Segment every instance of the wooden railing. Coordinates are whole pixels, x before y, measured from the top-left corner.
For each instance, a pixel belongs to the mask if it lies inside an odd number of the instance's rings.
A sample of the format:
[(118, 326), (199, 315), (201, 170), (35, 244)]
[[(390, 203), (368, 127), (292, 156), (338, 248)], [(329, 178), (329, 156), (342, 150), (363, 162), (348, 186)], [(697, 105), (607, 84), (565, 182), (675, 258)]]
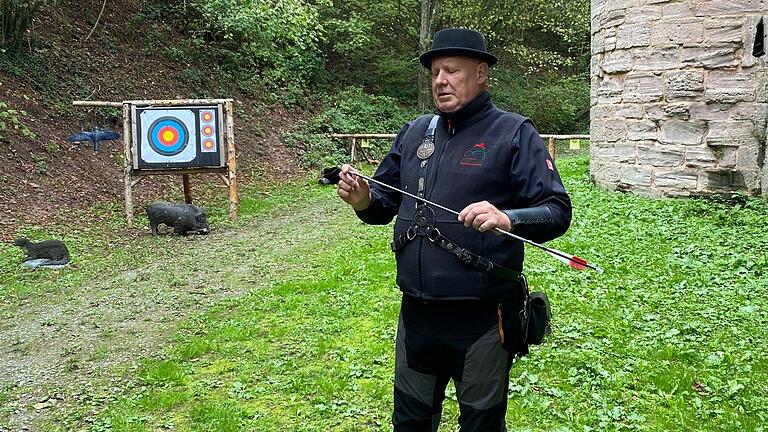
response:
[[(334, 139), (347, 139), (349, 143), (350, 155), (350, 163), (354, 163), (358, 153), (362, 155), (369, 164), (378, 162), (370, 156), (358, 140), (379, 139), (394, 139), (397, 134), (331, 134), (330, 137)], [(548, 144), (548, 150), (552, 158), (556, 159), (556, 140), (562, 140), (579, 139), (590, 140), (590, 135), (566, 135), (540, 134), (541, 138), (547, 140)]]

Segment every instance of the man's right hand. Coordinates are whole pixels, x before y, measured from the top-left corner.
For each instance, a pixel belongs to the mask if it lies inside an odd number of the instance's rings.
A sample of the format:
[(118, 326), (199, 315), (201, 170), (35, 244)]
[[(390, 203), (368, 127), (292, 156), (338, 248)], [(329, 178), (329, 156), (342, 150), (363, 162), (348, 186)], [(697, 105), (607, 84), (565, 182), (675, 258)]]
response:
[(372, 200), (369, 184), (365, 179), (349, 174), (352, 167), (348, 163), (341, 166), (340, 180), (338, 186), (337, 192), (340, 198), (352, 206), (357, 211), (365, 210), (370, 204)]

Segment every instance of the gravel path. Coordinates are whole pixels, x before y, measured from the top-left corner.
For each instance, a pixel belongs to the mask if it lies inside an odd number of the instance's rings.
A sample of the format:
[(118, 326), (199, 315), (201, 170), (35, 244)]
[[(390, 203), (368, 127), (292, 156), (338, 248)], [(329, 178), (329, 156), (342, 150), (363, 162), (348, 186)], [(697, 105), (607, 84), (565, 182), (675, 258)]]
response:
[[(181, 320), (200, 313), (225, 298), (237, 296), (268, 282), (270, 277), (290, 270), (281, 266), (283, 256), (321, 245), (322, 239), (313, 238), (314, 225), (321, 223), (328, 214), (341, 211), (337, 202), (326, 199), (311, 208), (304, 206), (276, 218), (233, 230), (216, 231), (208, 236), (160, 238), (139, 238), (135, 247), (150, 247), (159, 254), (158, 259), (145, 267), (109, 274), (87, 285), (28, 298), (19, 305), (0, 312), (0, 388), (11, 396), (0, 410), (0, 432), (37, 430), (45, 422), (58, 422), (62, 413), (75, 409), (85, 413), (100, 411), (106, 399), (117, 397), (139, 359), (160, 353)], [(293, 231), (285, 230), (286, 226), (303, 227)]]

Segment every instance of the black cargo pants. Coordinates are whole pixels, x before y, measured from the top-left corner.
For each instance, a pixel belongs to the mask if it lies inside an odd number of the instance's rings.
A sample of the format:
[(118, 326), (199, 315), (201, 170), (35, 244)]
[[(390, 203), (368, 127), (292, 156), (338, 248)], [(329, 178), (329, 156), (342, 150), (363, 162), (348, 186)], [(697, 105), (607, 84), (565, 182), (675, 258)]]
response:
[(460, 410), (459, 422), (462, 432), (506, 432), (505, 420), (509, 374), (513, 356), (501, 347), (498, 329), (497, 303), (490, 301), (439, 301), (426, 303), (404, 294), (398, 328), (396, 346), (393, 423), (395, 432), (436, 432), (440, 421), (445, 390), (450, 379), (453, 379)]

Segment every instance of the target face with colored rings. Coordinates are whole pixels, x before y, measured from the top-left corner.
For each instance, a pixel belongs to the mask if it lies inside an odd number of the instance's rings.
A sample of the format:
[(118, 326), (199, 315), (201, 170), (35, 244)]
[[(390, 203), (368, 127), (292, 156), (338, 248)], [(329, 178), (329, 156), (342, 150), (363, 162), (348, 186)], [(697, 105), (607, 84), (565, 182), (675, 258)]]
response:
[(206, 111), (202, 113), (201, 117), (204, 122), (211, 122), (213, 119), (214, 118), (213, 113), (209, 111)]
[(177, 118), (171, 117), (162, 117), (155, 120), (148, 129), (148, 142), (152, 149), (159, 154), (166, 156), (173, 156), (177, 155), (183, 151), (189, 141), (189, 133), (186, 125)]
[(207, 125), (203, 127), (202, 130), (203, 135), (208, 136), (209, 136), (213, 135), (214, 131), (214, 128), (212, 127), (213, 126)]

